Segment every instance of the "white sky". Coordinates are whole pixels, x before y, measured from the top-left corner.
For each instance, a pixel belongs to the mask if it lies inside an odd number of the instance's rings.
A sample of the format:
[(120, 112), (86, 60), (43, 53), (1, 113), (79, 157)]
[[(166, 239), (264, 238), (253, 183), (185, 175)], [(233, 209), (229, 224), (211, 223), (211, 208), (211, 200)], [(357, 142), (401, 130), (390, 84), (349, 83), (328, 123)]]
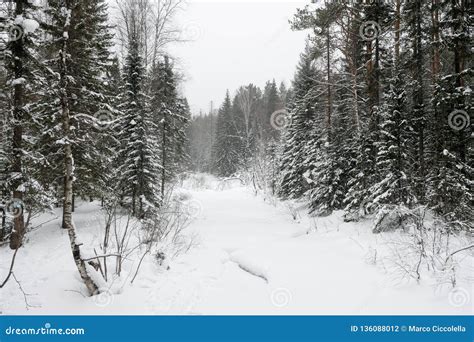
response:
[(210, 102), (214, 100), (214, 108), (221, 105), (227, 88), (233, 93), (240, 85), (251, 83), (263, 87), (266, 81), (274, 78), (279, 83), (284, 80), (288, 86), (293, 77), (300, 53), (304, 50), (304, 43), (307, 32), (292, 32), (288, 21), (298, 9), (310, 1), (288, 1), (269, 0), (265, 1), (233, 0), (216, 1), (190, 0), (184, 11), (177, 16), (178, 25), (184, 30), (184, 36), (194, 41), (173, 46), (170, 49), (171, 54), (179, 59), (178, 66), (183, 71), (186, 78), (183, 91), (189, 101), (193, 113), (206, 112), (210, 109)]

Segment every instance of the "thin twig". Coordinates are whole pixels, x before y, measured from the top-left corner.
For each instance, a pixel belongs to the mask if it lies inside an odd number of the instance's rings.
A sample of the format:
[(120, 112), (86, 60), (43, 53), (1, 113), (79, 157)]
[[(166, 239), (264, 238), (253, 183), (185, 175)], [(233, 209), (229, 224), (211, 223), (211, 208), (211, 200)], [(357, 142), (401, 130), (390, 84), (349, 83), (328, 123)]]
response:
[(463, 251), (474, 248), (474, 244), (467, 246), (456, 251), (452, 253), (446, 258), (445, 262), (446, 262), (456, 254)]
[(21, 284), (14, 274), (12, 271), (12, 276), (15, 281), (17, 284), (19, 288), (23, 295), (27, 311), (30, 308), (37, 308), (41, 306), (37, 306), (29, 304), (28, 301), (27, 296), (29, 296), (32, 294), (27, 294), (24, 290)]
[(131, 283), (132, 285), (134, 281), (137, 276), (141, 266), (142, 262), (144, 258), (150, 251), (148, 249), (143, 255), (141, 258), (135, 273), (133, 279), (132, 278)]
[(122, 255), (118, 254), (109, 254), (105, 255), (101, 255), (89, 258), (83, 259), (82, 259), (84, 262), (98, 259), (102, 258), (113, 257), (119, 257)]
[(13, 273), (13, 270), (17, 253), (19, 249), (19, 247), (18, 246), (14, 253), (12, 257), (12, 259), (10, 265), (9, 271), (6, 277), (0, 286), (0, 288), (2, 288), (6, 285)]
[(85, 296), (82, 292), (75, 290), (65, 290), (63, 291), (70, 292), (79, 293), (83, 298), (87, 298), (87, 296)]

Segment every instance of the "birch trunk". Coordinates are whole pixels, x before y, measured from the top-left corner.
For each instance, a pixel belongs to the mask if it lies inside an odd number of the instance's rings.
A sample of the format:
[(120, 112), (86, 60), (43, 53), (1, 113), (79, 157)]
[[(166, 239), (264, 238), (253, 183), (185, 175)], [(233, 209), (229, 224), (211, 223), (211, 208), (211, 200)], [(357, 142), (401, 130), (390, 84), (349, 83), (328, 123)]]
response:
[(75, 0), (65, 0), (65, 6), (69, 11), (64, 25), (62, 38), (63, 42), (59, 57), (60, 83), (60, 98), (62, 114), (62, 122), (63, 134), (65, 139), (64, 150), (64, 192), (63, 215), (63, 228), (67, 229), (72, 253), (76, 266), (83, 281), (87, 288), (90, 296), (97, 294), (98, 290), (97, 286), (89, 275), (84, 261), (81, 256), (80, 246), (77, 242), (75, 227), (72, 219), (73, 185), (74, 176), (73, 163), (73, 158), (70, 137), (71, 132), (70, 125), (70, 107), (68, 99), (67, 57), (68, 41), (70, 25), (71, 9)]

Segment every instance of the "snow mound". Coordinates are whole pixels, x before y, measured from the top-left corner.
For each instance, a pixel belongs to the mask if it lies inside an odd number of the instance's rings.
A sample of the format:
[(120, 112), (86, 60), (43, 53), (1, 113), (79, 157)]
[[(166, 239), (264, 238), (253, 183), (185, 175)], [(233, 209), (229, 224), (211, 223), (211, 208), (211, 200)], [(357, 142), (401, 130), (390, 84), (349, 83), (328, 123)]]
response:
[(257, 277), (261, 278), (267, 282), (269, 282), (269, 268), (267, 265), (263, 265), (255, 260), (252, 256), (242, 251), (236, 251), (230, 255), (230, 261), (235, 263), (243, 270)]

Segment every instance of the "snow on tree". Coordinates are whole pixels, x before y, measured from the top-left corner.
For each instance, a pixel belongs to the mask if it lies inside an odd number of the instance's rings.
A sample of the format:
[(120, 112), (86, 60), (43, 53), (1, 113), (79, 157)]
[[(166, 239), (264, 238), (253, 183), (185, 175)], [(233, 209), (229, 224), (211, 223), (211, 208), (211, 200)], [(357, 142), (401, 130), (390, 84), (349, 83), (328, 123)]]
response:
[(235, 118), (233, 115), (232, 104), (229, 91), (227, 91), (224, 102), (219, 110), (216, 125), (216, 134), (213, 152), (213, 162), (214, 160), (213, 170), (216, 174), (223, 177), (227, 177), (231, 176), (237, 172), (239, 165), (239, 152), (241, 144), (241, 139), (238, 133)]
[(190, 113), (188, 104), (186, 99), (180, 97), (177, 90), (177, 80), (168, 56), (164, 56), (163, 60), (157, 60), (152, 67), (150, 73), (150, 110), (152, 113), (152, 119), (156, 128), (155, 135), (159, 142), (159, 148), (158, 152), (160, 164), (160, 173), (161, 195), (164, 197), (166, 184), (172, 181), (188, 162), (186, 129), (190, 119)]
[(161, 197), (158, 186), (158, 176), (160, 169), (158, 161), (158, 142), (155, 133), (157, 129), (156, 123), (152, 119), (151, 111), (147, 106), (148, 98), (144, 91), (144, 85), (145, 71), (139, 48), (138, 31), (136, 26), (130, 36), (127, 58), (124, 69), (124, 87), (122, 101), (119, 108), (123, 115), (120, 121), (120, 132), (118, 136), (121, 145), (119, 150), (117, 163), (118, 189), (123, 197), (130, 199), (131, 213), (139, 217), (143, 217), (148, 209), (152, 209), (158, 205)]

